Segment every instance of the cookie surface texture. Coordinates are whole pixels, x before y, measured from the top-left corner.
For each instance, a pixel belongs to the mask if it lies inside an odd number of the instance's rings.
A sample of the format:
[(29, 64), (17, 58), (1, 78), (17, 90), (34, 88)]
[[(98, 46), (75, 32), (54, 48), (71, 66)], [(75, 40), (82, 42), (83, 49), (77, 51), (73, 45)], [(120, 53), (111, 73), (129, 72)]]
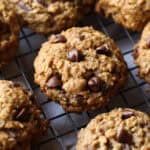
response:
[(96, 150), (109, 150), (107, 149), (114, 150), (149, 150), (150, 148), (150, 117), (146, 114), (142, 112), (131, 109), (124, 108), (117, 108), (119, 109), (115, 109), (110, 112), (99, 115), (95, 118), (84, 128), (79, 131), (77, 143), (76, 148), (76, 150), (85, 150), (89, 149)]

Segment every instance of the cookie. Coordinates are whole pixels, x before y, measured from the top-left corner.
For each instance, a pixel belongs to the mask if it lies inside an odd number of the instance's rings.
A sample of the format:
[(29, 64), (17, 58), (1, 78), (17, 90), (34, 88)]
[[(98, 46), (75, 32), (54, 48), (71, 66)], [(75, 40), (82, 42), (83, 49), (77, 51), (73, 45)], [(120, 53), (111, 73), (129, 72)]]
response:
[(44, 119), (40, 118), (40, 110), (36, 104), (35, 104), (33, 95), (25, 89), (19, 84), (11, 81), (1, 80), (0, 81), (0, 149), (3, 150), (30, 150), (30, 144), (31, 140), (36, 139), (44, 133), (46, 132), (47, 128), (47, 123)]
[(111, 111), (107, 113), (104, 113), (99, 115), (90, 122), (85, 128), (81, 129), (78, 135), (78, 138), (76, 146), (76, 150), (128, 150), (149, 150), (150, 148), (150, 116), (142, 112), (136, 110), (124, 108), (119, 108)]
[(0, 3), (0, 69), (10, 62), (14, 57), (16, 53), (17, 47), (18, 49), (18, 45), (19, 39), (18, 41), (19, 33), (19, 27), (18, 22), (17, 22), (15, 13), (9, 8), (8, 9), (8, 5), (6, 1), (1, 0)]
[(146, 27), (145, 27), (140, 40), (136, 45), (134, 49), (134, 53), (132, 54), (134, 54), (135, 62), (139, 68), (139, 76), (144, 79), (150, 84), (150, 22), (149, 22)]
[(133, 30), (134, 31), (142, 31), (142, 30), (146, 24), (150, 19), (150, 1), (148, 0), (98, 0), (97, 4), (96, 5), (96, 12), (103, 14), (105, 14), (106, 17), (111, 17), (118, 23), (129, 29)]
[(20, 19), (25, 26), (30, 28), (36, 32), (43, 33), (58, 32), (64, 29), (75, 25), (78, 21), (82, 19), (84, 15), (88, 12), (91, 6), (94, 2), (96, 0), (54, 0), (20, 0), (10, 0), (10, 4), (11, 3), (13, 7), (16, 7), (16, 12), (20, 15)]
[(127, 80), (128, 76), (127, 66), (123, 59), (122, 55), (120, 51), (115, 44), (114, 41), (107, 37), (102, 33), (96, 30), (91, 27), (74, 27), (55, 35), (50, 36), (49, 40), (43, 44), (38, 55), (35, 60), (34, 64), (35, 72), (34, 77), (35, 81), (41, 88), (44, 93), (51, 99), (59, 103), (68, 111), (73, 111), (77, 112), (96, 109), (102, 106), (107, 103), (109, 98), (116, 94), (117, 91), (124, 85)]

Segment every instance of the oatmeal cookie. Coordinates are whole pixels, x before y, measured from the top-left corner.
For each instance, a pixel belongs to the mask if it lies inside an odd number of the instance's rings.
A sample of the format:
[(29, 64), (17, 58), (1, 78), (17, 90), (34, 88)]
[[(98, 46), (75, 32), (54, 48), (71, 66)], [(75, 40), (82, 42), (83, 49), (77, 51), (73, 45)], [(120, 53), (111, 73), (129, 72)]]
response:
[(116, 22), (124, 26), (125, 27), (134, 31), (142, 31), (142, 30), (146, 24), (150, 19), (150, 1), (148, 0), (98, 0), (96, 7), (96, 11), (103, 14), (104, 13), (106, 17), (107, 17), (111, 16)]
[(13, 7), (16, 7), (17, 14), (19, 14), (21, 22), (26, 26), (37, 32), (41, 33), (58, 32), (59, 32), (64, 29), (70, 27), (74, 25), (87, 13), (94, 2), (95, 0), (47, 0), (9, 0)]
[(137, 43), (134, 49), (134, 53), (132, 54), (134, 54), (135, 62), (138, 66), (139, 68), (139, 75), (142, 79), (143, 77), (150, 85), (150, 21), (145, 28), (142, 34), (141, 40)]
[(73, 111), (77, 112), (96, 109), (104, 105), (108, 100), (111, 96), (115, 95), (118, 90), (124, 85), (127, 80), (128, 76), (127, 66), (123, 59), (122, 55), (120, 51), (115, 44), (113, 40), (106, 36), (102, 33), (96, 30), (91, 27), (75, 27), (54, 35), (50, 36), (49, 40), (43, 44), (39, 53), (35, 60), (34, 64), (35, 72), (34, 78), (36, 83), (40, 86), (43, 92), (51, 99), (58, 102), (68, 111)]
[(0, 69), (10, 62), (14, 57), (16, 53), (17, 47), (18, 49), (18, 45), (19, 39), (18, 41), (19, 33), (19, 27), (18, 22), (16, 18), (16, 14), (9, 8), (8, 9), (8, 5), (6, 1), (0, 0)]
[(142, 112), (136, 110), (124, 108), (118, 108), (120, 109), (115, 109), (110, 112), (99, 115), (95, 118), (84, 128), (79, 132), (78, 137), (76, 148), (76, 150), (128, 150), (149, 150), (150, 148), (150, 117), (146, 114)]
[(40, 110), (34, 102), (33, 95), (25, 89), (19, 84), (11, 81), (1, 80), (0, 81), (0, 149), (3, 150), (30, 150), (30, 143), (32, 139), (35, 139), (42, 135), (47, 129), (47, 123), (44, 119), (40, 118)]

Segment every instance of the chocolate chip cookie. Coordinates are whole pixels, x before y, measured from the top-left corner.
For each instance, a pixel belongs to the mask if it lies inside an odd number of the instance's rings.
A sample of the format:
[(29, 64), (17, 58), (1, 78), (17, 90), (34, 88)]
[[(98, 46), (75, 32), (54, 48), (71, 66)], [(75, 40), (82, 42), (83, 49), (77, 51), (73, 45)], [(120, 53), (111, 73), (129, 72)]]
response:
[(74, 25), (87, 13), (94, 2), (95, 0), (47, 0), (9, 0), (13, 7), (17, 7), (16, 8), (17, 13), (20, 15), (20, 21), (26, 26), (32, 29), (37, 32), (41, 33), (58, 32), (66, 28), (70, 27)]
[(149, 22), (146, 27), (145, 27), (143, 32), (142, 35), (141, 39), (136, 45), (134, 49), (134, 53), (132, 54), (134, 54), (135, 62), (138, 66), (139, 68), (139, 75), (142, 79), (143, 77), (150, 85), (150, 22)]
[(17, 22), (15, 13), (8, 7), (8, 3), (5, 1), (1, 0), (0, 3), (0, 69), (10, 62), (14, 57), (16, 53), (16, 50), (18, 46), (19, 28), (18, 22)]
[(1, 80), (0, 81), (0, 149), (3, 150), (30, 150), (30, 143), (32, 139), (36, 139), (37, 138), (44, 133), (47, 129), (47, 122), (43, 119), (40, 118), (40, 110), (36, 104), (34, 102), (34, 98), (32, 94), (22, 87), (19, 83), (15, 83), (11, 81)]
[(103, 14), (104, 13), (106, 17), (107, 17), (111, 16), (116, 22), (124, 26), (125, 27), (134, 31), (141, 31), (149, 20), (150, 20), (150, 1), (148, 0), (98, 0), (96, 7), (96, 11), (99, 13)]
[(119, 109), (115, 109), (110, 112), (99, 115), (95, 118), (84, 128), (79, 132), (78, 137), (76, 148), (76, 150), (149, 150), (150, 148), (150, 117), (146, 114), (142, 112), (131, 109), (124, 108), (117, 108)]
[(123, 59), (122, 55), (120, 51), (115, 44), (113, 40), (106, 36), (102, 33), (96, 30), (91, 27), (75, 27), (54, 35), (50, 36), (48, 41), (43, 44), (39, 53), (35, 60), (34, 64), (35, 72), (34, 78), (36, 83), (40, 86), (43, 92), (51, 99), (58, 102), (68, 111), (73, 111), (77, 112), (96, 109), (102, 106), (107, 103), (109, 98), (115, 94), (125, 83), (128, 77), (128, 73), (126, 64)]

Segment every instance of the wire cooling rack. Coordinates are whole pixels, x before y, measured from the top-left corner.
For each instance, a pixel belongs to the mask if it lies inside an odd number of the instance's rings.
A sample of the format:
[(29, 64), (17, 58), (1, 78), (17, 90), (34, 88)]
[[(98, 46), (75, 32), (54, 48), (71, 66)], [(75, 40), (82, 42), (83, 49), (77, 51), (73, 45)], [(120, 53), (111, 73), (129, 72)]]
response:
[(34, 33), (28, 29), (22, 29), (20, 36), (20, 44), (19, 48), (18, 53), (14, 61), (5, 68), (0, 74), (1, 79), (5, 79), (18, 81), (22, 83), (26, 88), (34, 92), (37, 98), (37, 102), (42, 106), (43, 116), (49, 120), (49, 126), (48, 135), (40, 139), (37, 145), (34, 145), (32, 149), (35, 150), (72, 150), (76, 142), (76, 138), (78, 130), (86, 125), (94, 116), (103, 112), (106, 112), (116, 107), (128, 107), (133, 108), (144, 111), (150, 114), (150, 93), (145, 91), (150, 87), (144, 81), (138, 78), (137, 73), (137, 68), (134, 62), (132, 55), (132, 50), (133, 46), (137, 41), (140, 37), (140, 33), (131, 32), (116, 24), (111, 20), (105, 19), (101, 17), (93, 14), (87, 16), (83, 22), (81, 22), (81, 26), (90, 25), (103, 32), (107, 35), (113, 38), (119, 47), (120, 47), (125, 60), (126, 60), (130, 74), (129, 80), (124, 89), (119, 92), (118, 96), (114, 97), (107, 106), (96, 111), (85, 112), (78, 114), (65, 112), (61, 106), (47, 99), (40, 91), (38, 86), (34, 84), (33, 77), (34, 70), (33, 69), (33, 63), (34, 59), (38, 52), (42, 43), (47, 40), (47, 37), (43, 35), (39, 35)]

